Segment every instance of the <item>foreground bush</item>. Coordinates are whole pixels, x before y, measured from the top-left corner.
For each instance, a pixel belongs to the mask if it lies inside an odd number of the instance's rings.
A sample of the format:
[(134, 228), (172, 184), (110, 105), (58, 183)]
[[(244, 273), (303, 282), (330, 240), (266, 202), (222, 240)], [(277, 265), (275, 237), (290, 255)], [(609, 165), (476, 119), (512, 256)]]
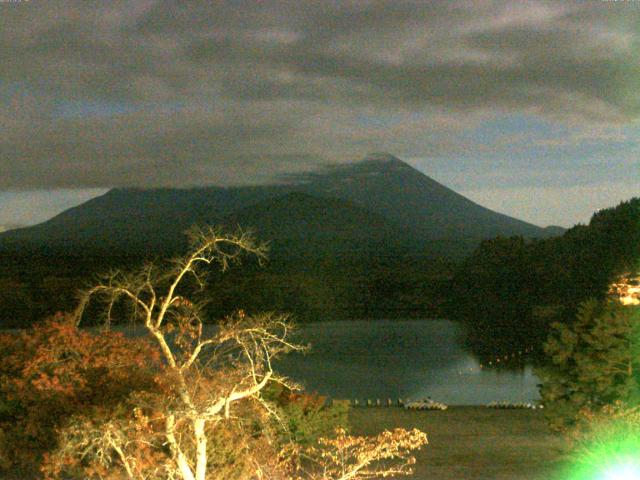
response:
[(159, 392), (159, 387), (153, 377), (160, 367), (160, 352), (146, 339), (127, 339), (122, 334), (106, 331), (98, 335), (78, 330), (72, 316), (58, 315), (20, 334), (0, 334), (0, 350), (3, 356), (0, 364), (0, 467), (3, 471), (2, 478), (35, 478), (45, 454), (58, 448), (58, 430), (66, 425), (73, 417), (87, 415), (96, 418), (103, 416), (115, 419), (121, 415), (120, 409), (129, 402), (132, 392)]
[(321, 438), (330, 437), (338, 428), (347, 431), (349, 406), (348, 402), (330, 402), (325, 396), (292, 390), (281, 385), (271, 385), (263, 395), (267, 400), (271, 399), (277, 409), (277, 415), (281, 420), (280, 426), (282, 430), (283, 443), (291, 442), (304, 447), (313, 445)]

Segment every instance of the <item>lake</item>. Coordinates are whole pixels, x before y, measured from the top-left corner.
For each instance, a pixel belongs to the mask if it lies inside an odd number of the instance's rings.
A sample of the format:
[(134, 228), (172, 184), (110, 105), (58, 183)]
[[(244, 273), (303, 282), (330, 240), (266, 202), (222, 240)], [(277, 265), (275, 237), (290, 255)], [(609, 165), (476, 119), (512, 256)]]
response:
[[(530, 365), (519, 369), (496, 368), (496, 361), (492, 366), (482, 365), (462, 344), (463, 331), (459, 324), (446, 320), (425, 319), (421, 320), (373, 320), (324, 322), (299, 325), (294, 341), (312, 346), (306, 354), (293, 353), (283, 357), (274, 364), (276, 370), (302, 384), (307, 390), (334, 398), (357, 399), (362, 403), (367, 399), (419, 399), (428, 397), (450, 405), (482, 405), (495, 401), (522, 402), (534, 402), (540, 399), (537, 387), (538, 381)], [(145, 335), (143, 326), (114, 328), (128, 335)], [(503, 357), (499, 365), (506, 365)]]
[(537, 379), (529, 365), (515, 372), (481, 365), (476, 358), (462, 347), (461, 330), (456, 323), (445, 320), (368, 320), (326, 322), (301, 326), (296, 339), (301, 343), (311, 343), (312, 349), (306, 354), (291, 354), (278, 361), (276, 370), (303, 384), (307, 390), (335, 398), (364, 399), (414, 399), (428, 397), (452, 405), (480, 405), (494, 401), (529, 402), (538, 400)]

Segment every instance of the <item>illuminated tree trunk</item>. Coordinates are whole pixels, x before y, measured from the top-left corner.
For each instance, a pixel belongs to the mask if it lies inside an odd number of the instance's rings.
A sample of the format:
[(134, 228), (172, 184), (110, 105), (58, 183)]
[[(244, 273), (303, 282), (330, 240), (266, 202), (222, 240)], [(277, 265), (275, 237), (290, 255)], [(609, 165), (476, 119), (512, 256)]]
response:
[[(110, 275), (105, 283), (96, 286), (87, 291), (76, 311), (76, 321), (79, 322), (83, 311), (92, 295), (106, 295), (109, 305), (108, 312), (120, 297), (129, 300), (135, 308), (136, 315), (157, 343), (166, 363), (166, 372), (175, 382), (175, 391), (179, 400), (178, 407), (168, 407), (164, 413), (165, 423), (165, 436), (171, 452), (173, 474), (185, 480), (205, 480), (207, 475), (207, 439), (205, 431), (208, 421), (217, 421), (229, 417), (234, 402), (257, 397), (262, 389), (274, 378), (271, 362), (272, 357), (285, 351), (302, 349), (286, 340), (290, 327), (287, 317), (279, 315), (266, 315), (254, 318), (246, 317), (242, 312), (209, 338), (203, 338), (203, 324), (199, 308), (177, 293), (185, 276), (192, 275), (197, 283), (202, 284), (198, 266), (218, 263), (224, 270), (243, 253), (252, 253), (260, 259), (264, 258), (265, 245), (256, 244), (250, 236), (244, 234), (224, 236), (211, 229), (193, 231), (193, 249), (190, 255), (176, 261), (176, 268), (168, 275), (158, 275), (152, 265), (145, 266), (137, 275), (126, 276), (118, 273)], [(216, 347), (224, 344), (236, 351), (245, 363), (234, 364), (241, 380), (233, 388), (210, 392), (209, 398), (203, 399), (196, 395), (197, 384), (190, 383), (193, 376), (207, 375), (200, 369), (199, 360), (204, 348), (208, 346)], [(170, 278), (162, 292), (158, 291), (159, 286), (166, 278)], [(185, 424), (191, 425), (192, 432), (184, 431)], [(189, 442), (183, 444), (183, 437), (192, 436)], [(178, 338), (186, 339), (181, 347)], [(189, 446), (195, 444), (195, 453)], [(277, 379), (281, 383), (286, 383), (285, 379)], [(178, 424), (183, 430), (177, 433)]]
[(196, 480), (205, 480), (207, 464), (207, 439), (205, 433), (205, 419), (196, 419), (193, 423), (194, 433), (196, 444)]
[(174, 430), (175, 424), (175, 416), (172, 414), (168, 414), (166, 421), (166, 434), (169, 445), (171, 449), (174, 460), (183, 480), (196, 480), (186, 458), (180, 447), (178, 440), (176, 439)]

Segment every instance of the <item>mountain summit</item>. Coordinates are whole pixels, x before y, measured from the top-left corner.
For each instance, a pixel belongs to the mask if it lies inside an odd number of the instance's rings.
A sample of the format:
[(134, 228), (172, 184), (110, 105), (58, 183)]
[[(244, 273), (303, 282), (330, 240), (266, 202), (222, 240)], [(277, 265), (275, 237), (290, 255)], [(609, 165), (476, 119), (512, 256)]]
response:
[(539, 227), (484, 208), (423, 174), (396, 157), (386, 153), (375, 153), (356, 163), (329, 166), (315, 172), (288, 176), (285, 182), (270, 185), (243, 187), (209, 187), (189, 189), (114, 189), (101, 196), (66, 211), (42, 224), (0, 234), (0, 248), (41, 247), (59, 249), (89, 248), (108, 251), (127, 249), (162, 252), (182, 244), (182, 232), (194, 224), (216, 224), (256, 229), (259, 236), (290, 236), (298, 242), (314, 241), (320, 238), (360, 242), (368, 238), (384, 241), (401, 240), (423, 248), (434, 242), (447, 243), (462, 241), (475, 245), (482, 239), (502, 235), (522, 235), (528, 237), (547, 237), (549, 232)]
[(432, 239), (455, 238), (488, 238), (500, 235), (522, 235), (528, 237), (544, 237), (549, 235), (542, 228), (493, 211), (479, 205), (425, 175), (396, 157), (386, 153), (369, 154), (362, 162), (329, 168), (324, 171), (301, 176), (301, 188), (318, 195), (328, 195), (345, 199), (393, 220), (407, 233), (411, 232), (421, 237)]

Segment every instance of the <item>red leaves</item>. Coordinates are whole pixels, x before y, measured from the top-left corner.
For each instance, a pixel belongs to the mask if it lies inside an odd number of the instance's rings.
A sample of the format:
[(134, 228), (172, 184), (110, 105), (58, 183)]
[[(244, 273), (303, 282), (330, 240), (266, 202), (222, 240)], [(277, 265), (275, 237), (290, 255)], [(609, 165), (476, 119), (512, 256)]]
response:
[(324, 406), (327, 400), (325, 396), (303, 392), (301, 393), (292, 391), (284, 388), (278, 399), (282, 405), (286, 405), (294, 403), (300, 405), (304, 412), (316, 410)]
[(161, 368), (159, 353), (150, 342), (144, 339), (129, 339), (119, 333), (109, 332), (92, 333), (77, 328), (72, 318), (59, 313), (52, 318), (25, 331), (15, 334), (0, 335), (0, 350), (2, 354), (0, 365), (0, 402), (11, 401), (11, 411), (0, 419), (0, 427), (16, 451), (6, 453), (14, 465), (32, 471), (42, 459), (33, 453), (42, 453), (54, 447), (56, 442), (56, 429), (72, 416), (89, 412), (96, 408), (111, 408), (124, 400), (134, 391), (156, 391), (159, 387), (153, 380), (154, 372)]

